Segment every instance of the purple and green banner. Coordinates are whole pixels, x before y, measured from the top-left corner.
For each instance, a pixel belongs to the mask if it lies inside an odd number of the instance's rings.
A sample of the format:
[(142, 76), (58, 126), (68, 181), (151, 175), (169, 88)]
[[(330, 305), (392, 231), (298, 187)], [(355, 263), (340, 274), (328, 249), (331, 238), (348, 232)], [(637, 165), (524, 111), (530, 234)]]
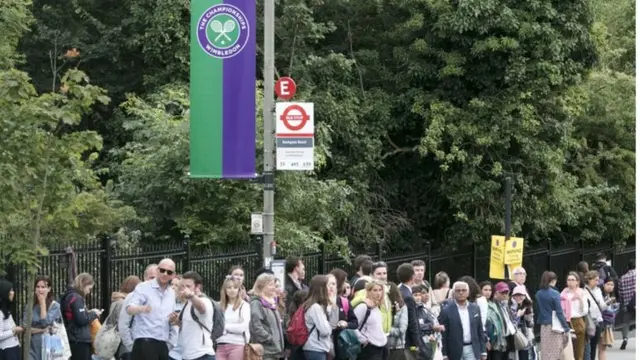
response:
[(256, 7), (255, 0), (191, 0), (190, 75), (190, 176), (196, 178), (255, 178), (255, 138), (256, 132), (255, 117), (256, 47)]

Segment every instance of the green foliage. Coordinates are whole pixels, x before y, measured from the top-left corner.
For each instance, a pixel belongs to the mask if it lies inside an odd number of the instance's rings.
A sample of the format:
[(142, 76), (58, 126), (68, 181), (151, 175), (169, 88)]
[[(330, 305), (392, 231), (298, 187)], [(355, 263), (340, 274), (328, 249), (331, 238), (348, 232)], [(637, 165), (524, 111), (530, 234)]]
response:
[[(186, 86), (174, 85), (165, 87), (145, 100), (132, 95), (122, 106), (126, 116), (124, 123), (127, 130), (133, 134), (133, 141), (113, 153), (122, 160), (116, 169), (119, 180), (117, 191), (120, 198), (136, 207), (141, 215), (151, 220), (146, 229), (155, 235), (167, 235), (190, 234), (196, 242), (206, 244), (247, 243), (251, 212), (259, 209), (262, 195), (260, 186), (244, 181), (212, 180), (194, 180), (188, 177), (189, 153), (188, 95)], [(349, 200), (352, 196), (352, 190), (343, 182), (332, 180), (320, 181), (304, 174), (288, 174), (277, 177), (277, 240), (292, 249), (315, 249), (323, 238), (335, 246), (344, 248), (346, 241), (335, 233), (334, 227), (339, 220), (350, 215), (352, 208)], [(262, 133), (261, 118), (257, 132)]]
[(2, 0), (0, 3), (0, 28), (3, 32), (3, 36), (0, 39), (0, 69), (9, 69), (21, 58), (16, 54), (15, 49), (23, 34), (28, 31), (29, 26), (33, 19), (27, 8), (32, 1), (26, 0)]
[[(368, 246), (381, 241), (394, 249), (411, 249), (430, 241), (436, 246), (461, 247), (473, 241), (485, 243), (489, 235), (503, 232), (504, 201), (502, 185), (506, 175), (514, 179), (513, 232), (530, 241), (623, 241), (634, 233), (633, 201), (635, 149), (632, 129), (634, 116), (635, 19), (633, 1), (474, 0), (470, 1), (418, 0), (401, 1), (295, 0), (276, 3), (276, 73), (293, 77), (299, 85), (296, 100), (315, 102), (317, 167), (314, 173), (277, 173), (276, 222), (278, 243), (288, 247), (317, 246), (323, 239), (343, 250), (346, 243)], [(51, 89), (51, 60), (67, 69), (77, 61), (59, 57), (71, 47), (83, 53), (81, 64), (93, 81), (107, 90), (114, 102), (82, 117), (80, 128), (100, 132), (106, 145), (95, 165), (112, 169), (101, 173), (104, 180), (113, 180), (117, 199), (135, 208), (147, 221), (140, 224), (145, 234), (160, 239), (190, 234), (198, 241), (209, 243), (246, 242), (250, 212), (262, 209), (261, 187), (241, 181), (192, 180), (188, 178), (188, 49), (189, 2), (137, 0), (124, 2), (61, 0), (34, 0), (35, 23), (20, 44), (28, 60), (25, 65), (39, 91)], [(258, 2), (258, 64), (262, 64), (262, 13)], [(24, 29), (13, 26), (7, 41), (18, 38)], [(262, 149), (262, 118), (258, 117), (258, 149)]]

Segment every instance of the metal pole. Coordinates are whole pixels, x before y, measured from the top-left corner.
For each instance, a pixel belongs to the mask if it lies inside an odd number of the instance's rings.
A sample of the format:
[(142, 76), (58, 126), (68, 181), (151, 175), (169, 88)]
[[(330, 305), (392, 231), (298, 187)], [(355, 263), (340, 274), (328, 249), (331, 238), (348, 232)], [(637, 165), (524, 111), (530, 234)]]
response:
[(274, 152), (275, 139), (273, 110), (274, 108), (274, 61), (275, 53), (274, 38), (275, 16), (275, 0), (265, 0), (264, 5), (264, 86), (263, 113), (264, 135), (264, 156), (263, 181), (264, 185), (263, 214), (263, 224), (264, 228), (263, 247), (264, 266), (268, 267), (272, 257), (270, 244), (274, 239), (274, 167), (275, 163)]
[[(505, 243), (509, 241), (511, 233), (512, 222), (511, 211), (511, 206), (512, 198), (511, 200), (512, 188), (512, 180), (509, 176), (505, 180)], [(511, 279), (511, 269), (506, 265), (504, 266), (505, 274), (505, 279)]]

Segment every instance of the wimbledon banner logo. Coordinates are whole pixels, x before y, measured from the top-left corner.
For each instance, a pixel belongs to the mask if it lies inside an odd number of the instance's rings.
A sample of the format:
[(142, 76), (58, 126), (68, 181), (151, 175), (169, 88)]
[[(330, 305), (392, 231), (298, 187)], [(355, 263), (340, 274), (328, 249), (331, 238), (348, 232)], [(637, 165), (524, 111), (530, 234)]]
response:
[(250, 31), (249, 23), (243, 12), (235, 6), (227, 4), (217, 4), (206, 10), (201, 16), (198, 22), (197, 36), (200, 47), (210, 56), (221, 59), (225, 59), (233, 57), (242, 51), (248, 42)]

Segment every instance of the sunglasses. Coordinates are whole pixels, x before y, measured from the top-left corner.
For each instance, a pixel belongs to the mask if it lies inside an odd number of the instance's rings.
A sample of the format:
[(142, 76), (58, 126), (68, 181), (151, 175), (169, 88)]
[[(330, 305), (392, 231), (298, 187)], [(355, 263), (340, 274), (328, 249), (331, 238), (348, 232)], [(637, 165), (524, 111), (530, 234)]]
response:
[(507, 291), (500, 291), (499, 293), (504, 295), (509, 294), (509, 290), (505, 290)]
[(162, 268), (158, 268), (158, 270), (160, 273), (170, 275), (170, 276), (174, 274), (174, 271), (172, 270), (170, 270)]

